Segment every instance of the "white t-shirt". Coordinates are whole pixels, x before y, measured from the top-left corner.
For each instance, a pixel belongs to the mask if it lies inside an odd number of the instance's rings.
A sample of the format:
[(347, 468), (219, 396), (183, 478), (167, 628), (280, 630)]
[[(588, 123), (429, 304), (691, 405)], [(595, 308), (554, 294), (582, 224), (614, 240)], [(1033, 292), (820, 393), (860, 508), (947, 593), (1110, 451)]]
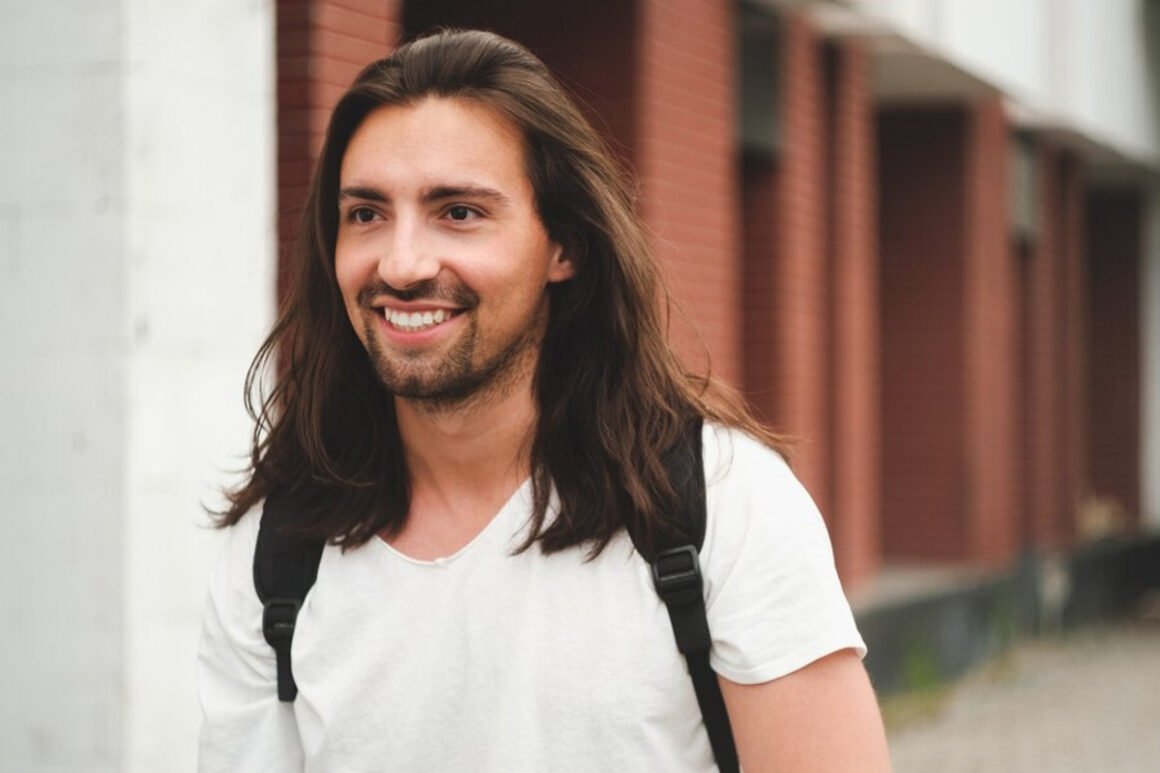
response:
[[(199, 748), (201, 773), (395, 771), (715, 771), (695, 694), (663, 604), (654, 591), (649, 568), (623, 533), (592, 561), (578, 548), (545, 557), (537, 548), (513, 555), (531, 512), (531, 485), (526, 482), (478, 536), (455, 554), (433, 561), (412, 560), (378, 539), (344, 553), (330, 545), (324, 551), (315, 585), (300, 610), (293, 646), (293, 667), (300, 694), (292, 705), (277, 701), (275, 658), (261, 631), (262, 606), (253, 588), (252, 561), (260, 514), (249, 514), (233, 527), (210, 588), (199, 660), (199, 686), (204, 718)], [(825, 526), (809, 496), (778, 455), (738, 432), (706, 425), (707, 531), (701, 555), (714, 670), (737, 683), (757, 683), (775, 679), (842, 648), (866, 652), (837, 579)]]

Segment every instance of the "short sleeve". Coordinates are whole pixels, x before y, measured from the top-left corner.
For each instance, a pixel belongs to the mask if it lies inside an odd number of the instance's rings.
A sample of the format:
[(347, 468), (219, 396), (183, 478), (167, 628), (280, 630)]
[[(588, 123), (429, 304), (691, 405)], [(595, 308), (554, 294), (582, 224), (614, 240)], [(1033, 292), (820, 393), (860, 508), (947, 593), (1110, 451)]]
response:
[(706, 584), (707, 611), (713, 639), (711, 662), (716, 673), (743, 685), (765, 682), (793, 672), (828, 654), (851, 647), (864, 657), (866, 649), (837, 576), (829, 536), (817, 507), (782, 457), (744, 433), (707, 424), (704, 437), (707, 490), (707, 527), (701, 558)]
[(199, 742), (199, 773), (237, 773), (303, 770), (303, 756), (292, 704), (278, 701), (274, 654), (262, 634), (262, 606), (253, 587), (252, 563), (260, 514), (252, 511), (229, 530), (226, 543), (213, 575), (206, 603), (198, 661), (198, 689), (203, 718)]

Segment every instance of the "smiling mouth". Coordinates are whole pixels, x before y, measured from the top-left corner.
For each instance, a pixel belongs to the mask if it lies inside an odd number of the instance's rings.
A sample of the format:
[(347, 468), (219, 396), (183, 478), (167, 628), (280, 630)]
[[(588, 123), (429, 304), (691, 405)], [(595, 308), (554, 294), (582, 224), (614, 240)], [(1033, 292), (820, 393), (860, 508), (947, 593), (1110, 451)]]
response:
[(413, 312), (398, 311), (384, 307), (381, 311), (384, 318), (391, 327), (397, 330), (410, 333), (426, 331), (448, 321), (461, 312), (461, 310), (439, 309), (433, 311)]

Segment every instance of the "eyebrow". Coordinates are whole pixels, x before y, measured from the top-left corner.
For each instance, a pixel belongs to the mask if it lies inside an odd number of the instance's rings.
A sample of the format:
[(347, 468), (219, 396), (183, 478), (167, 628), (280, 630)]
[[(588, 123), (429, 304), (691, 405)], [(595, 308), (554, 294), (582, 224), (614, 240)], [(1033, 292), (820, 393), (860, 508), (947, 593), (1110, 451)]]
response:
[(507, 201), (507, 197), (497, 190), (481, 186), (469, 185), (450, 185), (448, 186), (437, 186), (425, 192), (422, 197), (424, 202), (432, 202), (456, 198), (483, 199), (491, 200), (502, 203)]
[(352, 186), (340, 188), (338, 196), (339, 200), (350, 199), (359, 199), (383, 203), (388, 202), (388, 197), (381, 191), (375, 188), (359, 186)]
[[(497, 190), (482, 186), (465, 184), (463, 185), (440, 185), (424, 191), (421, 201), (428, 203), (457, 198), (484, 199), (495, 201), (499, 203), (506, 203), (509, 197)], [(381, 203), (389, 203), (389, 198), (381, 189), (364, 186), (349, 186), (340, 188), (338, 196), (339, 200), (356, 199)]]

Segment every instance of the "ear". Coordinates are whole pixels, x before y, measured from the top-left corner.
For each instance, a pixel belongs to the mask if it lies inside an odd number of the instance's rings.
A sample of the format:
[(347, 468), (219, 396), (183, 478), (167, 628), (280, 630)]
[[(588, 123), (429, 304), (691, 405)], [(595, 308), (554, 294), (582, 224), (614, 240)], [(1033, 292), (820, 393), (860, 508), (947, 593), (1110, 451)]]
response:
[(571, 258), (567, 255), (562, 245), (552, 244), (552, 251), (548, 268), (548, 281), (552, 283), (564, 281), (573, 278), (575, 274), (575, 265)]

